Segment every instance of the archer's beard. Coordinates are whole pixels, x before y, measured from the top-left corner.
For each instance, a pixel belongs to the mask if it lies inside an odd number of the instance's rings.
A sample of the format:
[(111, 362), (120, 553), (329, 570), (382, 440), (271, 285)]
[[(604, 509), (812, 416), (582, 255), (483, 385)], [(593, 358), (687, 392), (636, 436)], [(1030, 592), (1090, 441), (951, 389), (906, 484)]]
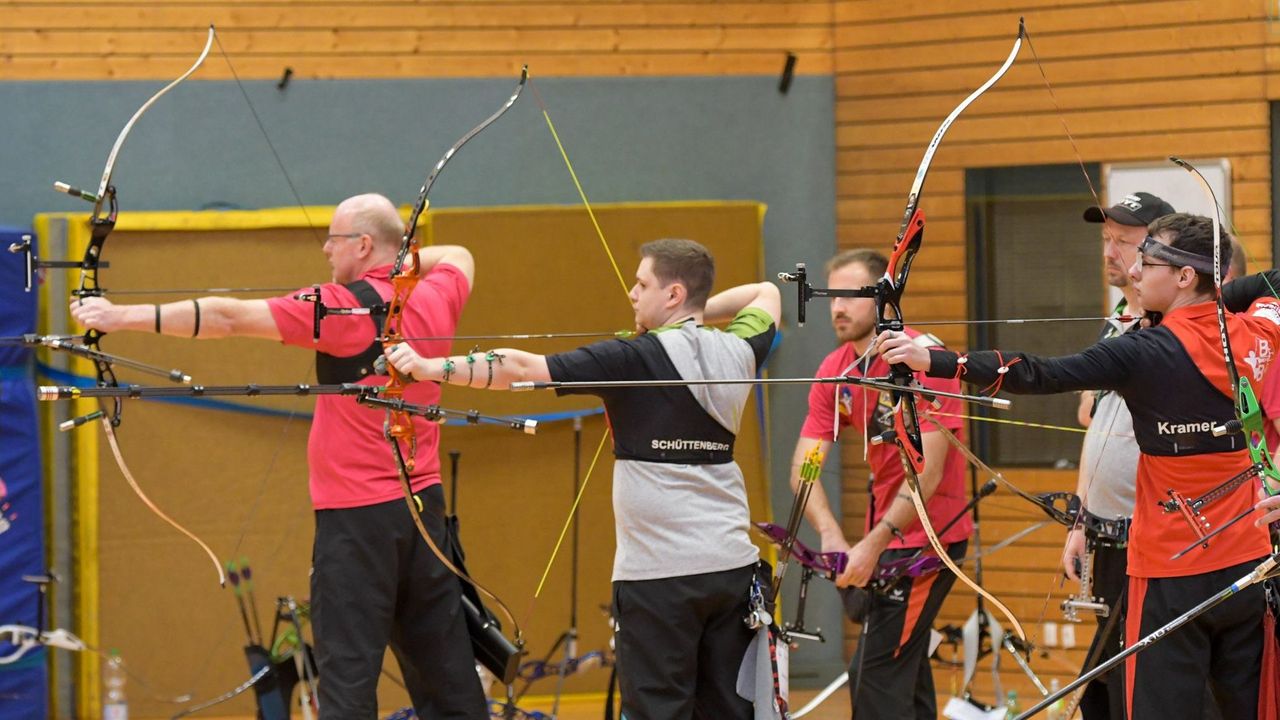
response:
[(857, 345), (865, 347), (866, 343), (870, 340), (874, 330), (874, 324), (869, 322), (859, 322), (847, 316), (841, 315), (833, 319), (833, 326), (837, 339), (841, 344), (852, 341)]

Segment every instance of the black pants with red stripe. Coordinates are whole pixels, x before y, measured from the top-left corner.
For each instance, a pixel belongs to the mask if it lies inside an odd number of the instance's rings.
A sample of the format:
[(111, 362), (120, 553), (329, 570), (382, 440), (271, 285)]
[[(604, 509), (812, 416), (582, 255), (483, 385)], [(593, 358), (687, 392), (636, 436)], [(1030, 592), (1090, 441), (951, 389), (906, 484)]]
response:
[[(872, 593), (868, 613), (849, 669), (851, 702), (856, 720), (903, 720), (907, 719), (932, 720), (938, 717), (932, 671), (928, 655), (930, 630), (945, 598), (956, 580), (955, 575), (945, 569), (921, 578), (905, 578), (887, 593)], [(959, 563), (966, 554), (968, 542), (962, 541), (948, 546), (948, 555)], [(895, 549), (881, 553), (881, 563), (913, 555), (914, 549)]]
[[(1187, 709), (1205, 707), (1207, 689), (1224, 718), (1247, 720), (1257, 716), (1263, 637), (1264, 596), (1261, 585), (1250, 586), (1127, 660), (1126, 673), (1130, 720), (1166, 720), (1183, 717), (1198, 717), (1200, 712), (1188, 713)], [(1170, 578), (1131, 578), (1126, 633), (1130, 643), (1146, 636), (1256, 568), (1257, 560), (1223, 569), (1191, 576)]]

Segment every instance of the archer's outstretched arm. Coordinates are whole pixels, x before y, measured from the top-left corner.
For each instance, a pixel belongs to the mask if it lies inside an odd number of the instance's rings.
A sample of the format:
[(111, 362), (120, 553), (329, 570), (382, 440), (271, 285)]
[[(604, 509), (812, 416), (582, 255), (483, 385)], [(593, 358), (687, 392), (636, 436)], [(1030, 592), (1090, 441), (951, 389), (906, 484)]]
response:
[(71, 301), (70, 312), (75, 320), (86, 327), (106, 333), (124, 331), (157, 332), (164, 335), (212, 339), (236, 336), (253, 337), (280, 341), (282, 336), (265, 300), (242, 300), (233, 298), (210, 296), (156, 305), (150, 304), (117, 305), (101, 297), (76, 298)]
[[(917, 346), (904, 332), (886, 331), (876, 338), (877, 351), (891, 364), (902, 363), (914, 370), (924, 372), (931, 377), (959, 377), (970, 385), (990, 385), (999, 379), (1001, 389), (1012, 393), (1049, 394), (1088, 389), (1118, 390), (1125, 387), (1134, 368), (1142, 367), (1144, 340), (1130, 334), (1105, 339), (1074, 355), (1047, 357), (1018, 352), (1000, 351), (971, 351), (965, 354)], [(959, 372), (962, 363), (965, 371)]]
[(388, 347), (385, 353), (388, 360), (398, 371), (412, 376), (415, 380), (440, 382), (483, 389), (504, 390), (509, 388), (512, 383), (534, 381), (543, 382), (551, 380), (545, 356), (508, 348), (443, 358), (423, 358), (405, 342)]

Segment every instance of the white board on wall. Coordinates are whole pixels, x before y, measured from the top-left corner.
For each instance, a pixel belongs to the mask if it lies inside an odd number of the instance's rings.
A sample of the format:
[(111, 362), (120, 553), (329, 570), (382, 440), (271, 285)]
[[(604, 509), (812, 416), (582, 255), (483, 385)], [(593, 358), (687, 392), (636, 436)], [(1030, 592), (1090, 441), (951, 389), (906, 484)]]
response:
[[(1167, 201), (1179, 212), (1187, 212), (1213, 217), (1213, 209), (1199, 182), (1187, 171), (1169, 161), (1160, 162), (1107, 164), (1103, 166), (1103, 201), (1108, 208), (1126, 195), (1141, 191), (1154, 194)], [(1202, 173), (1213, 189), (1221, 208), (1223, 228), (1230, 229), (1231, 196), (1231, 171), (1229, 159), (1187, 160)]]

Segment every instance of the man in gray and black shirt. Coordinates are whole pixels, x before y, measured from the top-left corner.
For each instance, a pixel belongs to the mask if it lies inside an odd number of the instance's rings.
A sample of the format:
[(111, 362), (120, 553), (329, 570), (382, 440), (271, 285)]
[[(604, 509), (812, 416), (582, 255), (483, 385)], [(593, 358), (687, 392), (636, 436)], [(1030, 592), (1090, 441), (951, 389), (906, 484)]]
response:
[[(733, 447), (751, 385), (694, 385), (690, 386), (558, 389), (559, 394), (584, 393), (602, 397), (614, 436), (614, 506), (617, 546), (613, 571), (613, 601), (623, 716), (628, 720), (751, 719), (754, 707), (734, 690), (739, 667), (754, 633), (745, 626), (752, 584), (759, 574), (758, 551), (749, 538), (749, 511), (743, 474), (733, 459)], [(738, 286), (710, 297), (715, 263), (704, 247), (690, 240), (661, 240), (645, 244), (630, 296), (639, 335), (633, 339), (605, 341), (548, 357), (509, 349), (493, 351), (503, 359), (469, 375), (452, 369), (466, 367), (467, 357), (421, 359), (408, 346), (390, 348), (387, 358), (400, 370), (416, 378), (502, 390), (519, 381), (610, 381), (747, 379), (755, 377), (773, 343), (781, 306), (778, 288), (766, 282)], [(723, 332), (702, 323), (729, 320)]]

